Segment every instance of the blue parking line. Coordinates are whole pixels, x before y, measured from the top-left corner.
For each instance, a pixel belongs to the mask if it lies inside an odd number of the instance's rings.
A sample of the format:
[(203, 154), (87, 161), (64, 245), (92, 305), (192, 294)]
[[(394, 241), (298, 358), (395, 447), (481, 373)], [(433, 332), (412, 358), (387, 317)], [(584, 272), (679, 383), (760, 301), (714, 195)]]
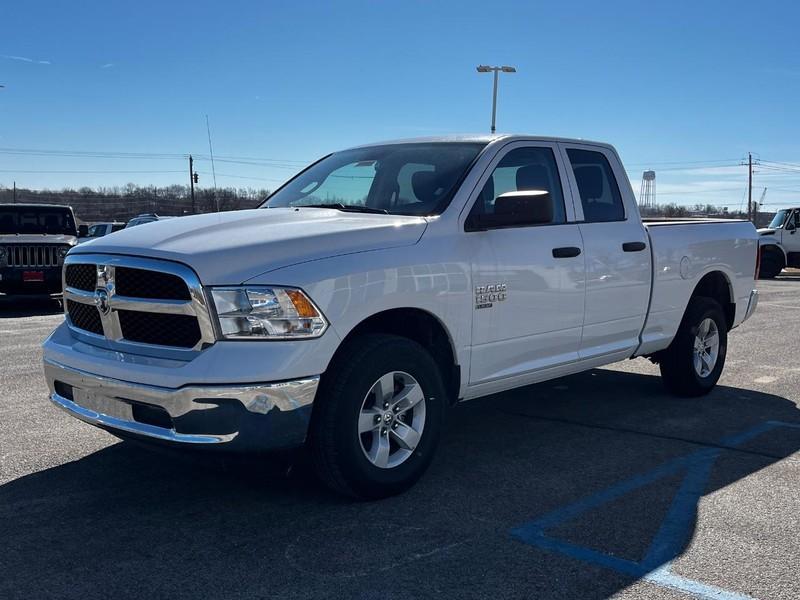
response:
[[(725, 448), (733, 449), (775, 428), (800, 429), (800, 424), (767, 421), (754, 427), (723, 438), (717, 446), (703, 449), (669, 461), (644, 474), (638, 475), (523, 524), (511, 530), (511, 535), (522, 542), (544, 550), (556, 552), (631, 576), (644, 579), (652, 583), (691, 594), (699, 598), (733, 600), (749, 600), (749, 596), (728, 591), (674, 574), (671, 570), (671, 561), (680, 555), (691, 534), (698, 502), (705, 490), (715, 462)], [(685, 471), (685, 475), (660, 527), (640, 562), (624, 559), (593, 549), (548, 536), (547, 531), (586, 512), (604, 505), (657, 481)]]
[(703, 495), (713, 466), (722, 450), (717, 448), (698, 451), (693, 455), (684, 478), (661, 525), (641, 563), (644, 568), (649, 571), (679, 556), (682, 550), (684, 543), (690, 536), (695, 517), (695, 511), (699, 498)]

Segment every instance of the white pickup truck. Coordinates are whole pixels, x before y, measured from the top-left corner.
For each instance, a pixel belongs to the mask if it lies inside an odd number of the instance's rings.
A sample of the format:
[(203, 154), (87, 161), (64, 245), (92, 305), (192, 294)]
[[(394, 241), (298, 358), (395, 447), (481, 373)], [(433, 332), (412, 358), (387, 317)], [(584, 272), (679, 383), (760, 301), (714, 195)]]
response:
[(761, 252), (761, 262), (760, 277), (765, 278), (775, 278), (786, 266), (796, 268), (800, 267), (800, 226), (800, 208), (786, 208), (778, 211), (767, 228), (759, 229)]
[(260, 209), (185, 217), (126, 230), (76, 247), (67, 256), (64, 278), (66, 321), (44, 342), (44, 367), (53, 402), (74, 416), (118, 435), (177, 446), (252, 451), (306, 446), (322, 479), (335, 490), (359, 498), (378, 498), (405, 490), (422, 475), (435, 453), (447, 410), (452, 404), (639, 356), (659, 362), (666, 388), (680, 395), (702, 395), (716, 385), (725, 361), (728, 333), (755, 311), (758, 239), (754, 226), (745, 221), (642, 222), (622, 164), (611, 145), (577, 140), (497, 135), (412, 140), (364, 146), (331, 154), (316, 162), (271, 195)]

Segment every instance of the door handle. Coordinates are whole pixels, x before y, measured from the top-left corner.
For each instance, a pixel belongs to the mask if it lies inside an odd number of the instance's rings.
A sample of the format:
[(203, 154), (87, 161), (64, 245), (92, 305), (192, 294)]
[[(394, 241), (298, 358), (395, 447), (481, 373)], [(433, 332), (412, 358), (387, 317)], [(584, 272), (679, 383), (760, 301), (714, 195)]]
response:
[(581, 254), (581, 249), (577, 247), (561, 247), (552, 249), (552, 254), (554, 258), (568, 258), (575, 257)]
[(622, 244), (622, 248), (624, 252), (636, 252), (645, 250), (647, 246), (644, 242), (626, 242)]

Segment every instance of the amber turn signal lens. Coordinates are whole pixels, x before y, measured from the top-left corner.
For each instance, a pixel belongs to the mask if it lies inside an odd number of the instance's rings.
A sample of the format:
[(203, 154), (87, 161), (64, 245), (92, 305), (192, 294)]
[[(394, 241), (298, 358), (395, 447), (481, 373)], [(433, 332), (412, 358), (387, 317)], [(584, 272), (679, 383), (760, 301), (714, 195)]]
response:
[(309, 318), (317, 317), (318, 315), (317, 311), (304, 294), (297, 290), (286, 289), (286, 293), (295, 307), (300, 317)]

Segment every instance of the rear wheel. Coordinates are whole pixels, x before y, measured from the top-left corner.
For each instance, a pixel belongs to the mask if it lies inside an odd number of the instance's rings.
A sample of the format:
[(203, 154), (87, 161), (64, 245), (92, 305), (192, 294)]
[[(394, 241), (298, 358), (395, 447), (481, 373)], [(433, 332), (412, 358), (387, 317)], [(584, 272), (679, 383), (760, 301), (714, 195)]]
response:
[(690, 302), (675, 338), (671, 344), (660, 357), (660, 369), (663, 381), (668, 390), (677, 395), (684, 396), (698, 396), (706, 394), (715, 386), (723, 370), (727, 351), (727, 322), (721, 307), (715, 300), (703, 297), (693, 297)]
[(312, 421), (310, 443), (316, 471), (321, 480), (336, 492), (360, 499), (375, 499), (397, 494), (411, 487), (422, 475), (429, 465), (439, 441), (445, 404), (445, 392), (436, 362), (424, 348), (412, 340), (398, 336), (378, 334), (370, 334), (350, 342), (331, 366), (323, 380)]

